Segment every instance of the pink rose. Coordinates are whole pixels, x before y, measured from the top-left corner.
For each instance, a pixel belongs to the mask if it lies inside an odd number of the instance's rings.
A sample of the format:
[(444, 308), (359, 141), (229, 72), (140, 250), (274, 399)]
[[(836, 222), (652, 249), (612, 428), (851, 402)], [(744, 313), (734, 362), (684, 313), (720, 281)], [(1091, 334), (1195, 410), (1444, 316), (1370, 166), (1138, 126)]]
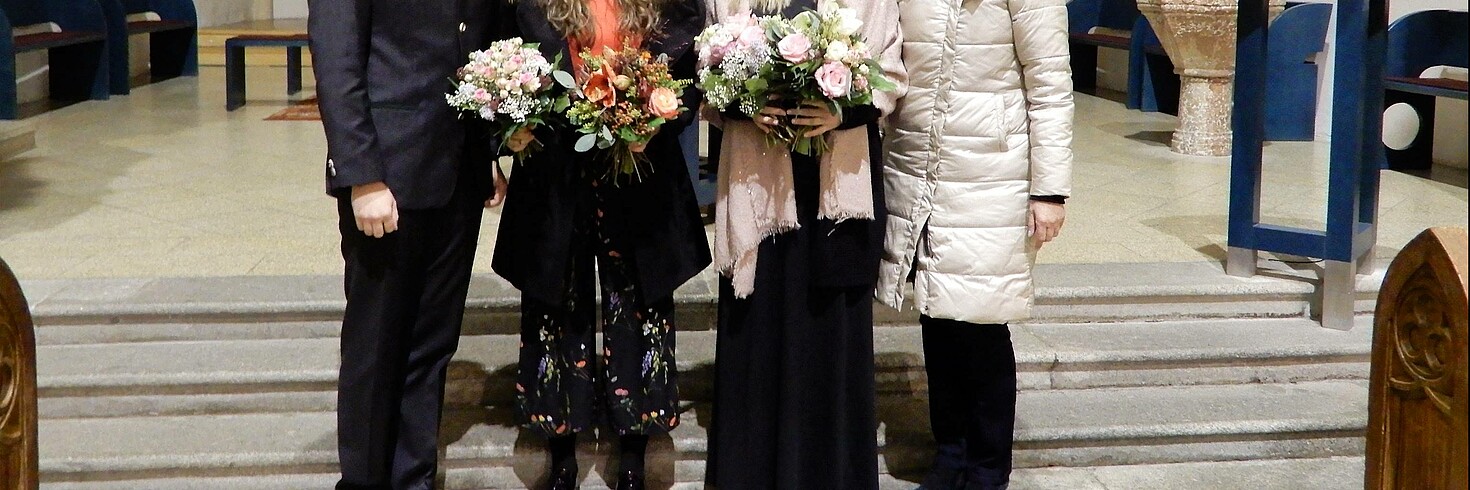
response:
[(815, 74), (818, 86), (824, 95), (830, 98), (838, 98), (845, 97), (850, 93), (852, 75), (850, 69), (842, 62), (829, 61), (822, 65)]
[(778, 42), (777, 47), (779, 53), (782, 58), (793, 63), (801, 63), (810, 59), (810, 52), (812, 48), (812, 43), (810, 39), (803, 34), (798, 32), (787, 36)]
[(679, 115), (681, 102), (677, 93), (669, 88), (660, 87), (652, 90), (648, 97), (647, 106), (648, 111), (658, 117), (666, 119), (671, 119)]
[(764, 44), (766, 38), (764, 29), (756, 25), (751, 25), (744, 28), (739, 34), (738, 41), (742, 46), (754, 46)]

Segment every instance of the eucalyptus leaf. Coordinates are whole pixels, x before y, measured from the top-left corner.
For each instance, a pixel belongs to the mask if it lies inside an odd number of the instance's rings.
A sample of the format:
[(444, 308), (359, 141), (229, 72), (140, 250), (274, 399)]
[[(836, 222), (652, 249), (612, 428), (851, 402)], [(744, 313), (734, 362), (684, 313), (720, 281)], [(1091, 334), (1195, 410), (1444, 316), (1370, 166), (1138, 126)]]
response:
[(578, 139), (575, 144), (574, 149), (579, 152), (586, 152), (591, 150), (595, 146), (601, 146), (600, 142), (596, 134), (586, 134)]
[(569, 72), (558, 70), (553, 73), (553, 78), (564, 87), (569, 89), (576, 90), (577, 86), (574, 78)]

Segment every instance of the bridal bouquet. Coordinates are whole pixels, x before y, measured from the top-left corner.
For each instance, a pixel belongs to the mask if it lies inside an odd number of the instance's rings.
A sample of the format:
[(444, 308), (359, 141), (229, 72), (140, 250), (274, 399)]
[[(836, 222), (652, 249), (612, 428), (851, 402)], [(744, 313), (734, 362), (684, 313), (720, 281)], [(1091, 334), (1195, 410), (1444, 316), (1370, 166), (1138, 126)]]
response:
[(784, 21), (773, 17), (758, 17), (746, 12), (706, 28), (695, 40), (699, 58), (698, 85), (710, 105), (721, 110), (731, 107), (749, 116), (754, 116), (767, 101), (770, 78), (774, 61), (774, 44), (768, 39), (766, 23)]
[(690, 81), (671, 77), (667, 55), (655, 57), (647, 51), (625, 46), (621, 51), (606, 49), (600, 56), (584, 50), (581, 54), (585, 76), (581, 84), (574, 84), (571, 76), (562, 71), (556, 75), (558, 81), (574, 90), (573, 100), (567, 113), (568, 120), (583, 136), (576, 141), (575, 149), (583, 153), (595, 148), (608, 150), (611, 160), (608, 175), (614, 178), (621, 175), (640, 178), (640, 167), (649, 162), (639, 149), (648, 143), (664, 124), (686, 111), (680, 96)]
[[(835, 114), (846, 108), (872, 104), (873, 92), (895, 90), (898, 86), (885, 76), (880, 65), (859, 33), (863, 24), (856, 11), (834, 2), (822, 2), (818, 10), (804, 12), (790, 19), (741, 15), (706, 29), (697, 42), (702, 62), (701, 85), (710, 104), (723, 109), (733, 102), (741, 113), (753, 116), (770, 100), (780, 100), (790, 109), (802, 101), (813, 100), (825, 102)], [(827, 151), (825, 139), (804, 136), (808, 128), (794, 127), (788, 121), (778, 127), (776, 136), (790, 145), (794, 152), (814, 156)]]
[[(456, 90), (446, 96), (448, 104), (457, 109), (490, 122), (499, 136), (503, 148), (510, 136), (520, 130), (547, 123), (552, 115), (565, 111), (570, 104), (570, 100), (552, 81), (554, 67), (561, 59), (549, 60), (538, 50), (538, 44), (524, 42), (520, 37), (494, 42), (488, 49), (469, 54), (469, 62), (458, 70), (454, 79)], [(531, 146), (516, 154), (517, 161), (522, 161), (529, 153), (541, 149), (539, 142), (533, 142)]]

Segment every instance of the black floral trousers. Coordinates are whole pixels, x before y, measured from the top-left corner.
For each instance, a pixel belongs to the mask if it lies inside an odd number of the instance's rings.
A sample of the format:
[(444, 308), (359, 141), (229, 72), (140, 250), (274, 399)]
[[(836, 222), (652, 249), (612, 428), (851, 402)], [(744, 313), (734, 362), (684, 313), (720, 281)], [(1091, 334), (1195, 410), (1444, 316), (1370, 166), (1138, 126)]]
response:
[[(576, 224), (564, 304), (546, 304), (522, 295), (521, 340), (516, 392), (520, 422), (530, 430), (549, 437), (568, 435), (588, 429), (601, 417), (617, 435), (662, 433), (678, 426), (673, 297), (650, 301), (638, 292), (631, 253), (620, 248), (602, 232), (604, 200), (596, 182), (589, 182), (593, 204)], [(593, 276), (599, 276), (602, 295), (601, 322), (604, 334), (600, 357), (595, 355), (597, 310)]]

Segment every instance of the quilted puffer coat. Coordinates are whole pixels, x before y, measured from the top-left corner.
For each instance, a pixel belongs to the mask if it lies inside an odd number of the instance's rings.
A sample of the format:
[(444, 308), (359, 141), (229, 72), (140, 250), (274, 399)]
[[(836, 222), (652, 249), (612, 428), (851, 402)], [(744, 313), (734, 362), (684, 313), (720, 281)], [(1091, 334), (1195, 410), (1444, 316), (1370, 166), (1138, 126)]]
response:
[(885, 197), (890, 214), (886, 228), (886, 249), (876, 294), (879, 300), (893, 307), (901, 306), (905, 280), (914, 272), (914, 302), (921, 314), (976, 323), (1000, 323), (1028, 318), (1032, 304), (1034, 248), (1027, 236), (1029, 196), (1069, 196), (1074, 108), (1068, 46), (1066, 0), (902, 0), (903, 59), (910, 77), (910, 89), (892, 116), (886, 138)]

